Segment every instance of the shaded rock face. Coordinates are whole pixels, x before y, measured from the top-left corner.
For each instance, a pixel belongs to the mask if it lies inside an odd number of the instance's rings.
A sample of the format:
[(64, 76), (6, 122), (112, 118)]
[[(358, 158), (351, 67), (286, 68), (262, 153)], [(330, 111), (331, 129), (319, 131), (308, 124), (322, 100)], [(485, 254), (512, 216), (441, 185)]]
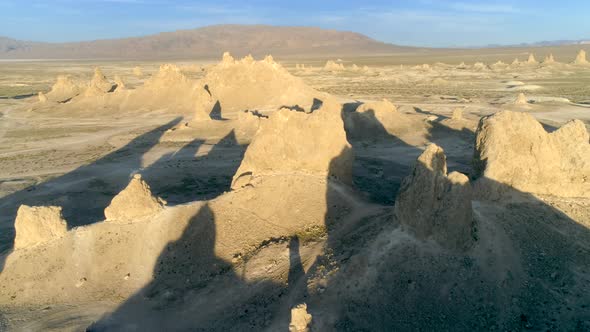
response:
[(94, 75), (88, 86), (87, 90), (85, 92), (85, 96), (99, 96), (113, 91), (114, 85), (108, 81), (106, 77), (102, 72), (100, 68), (95, 68)]
[(493, 187), (508, 186), (524, 192), (569, 197), (590, 197), (590, 151), (589, 136), (584, 123), (578, 120), (570, 121), (557, 130), (551, 133), (546, 132), (542, 126), (531, 114), (503, 111), (490, 116), (482, 118), (477, 129), (474, 162), (475, 177), (482, 178), (480, 182), (490, 182), (489, 187), (482, 186), (491, 192), (481, 194), (494, 196), (498, 194)]
[(305, 303), (299, 305), (295, 307), (291, 310), (291, 321), (289, 327), (289, 332), (310, 332), (310, 326), (312, 319), (312, 315), (307, 312), (307, 306)]
[(443, 247), (462, 250), (467, 248), (473, 243), (473, 215), (471, 205), (472, 190), (468, 178), (464, 175), (457, 172), (447, 173), (446, 157), (442, 148), (434, 144), (430, 144), (418, 159), (412, 173), (403, 181), (395, 203), (394, 214), (401, 224), (421, 239), (433, 239)]
[(37, 245), (56, 239), (60, 238), (67, 233), (67, 224), (62, 215), (62, 208), (55, 206), (45, 206), (33, 207), (21, 205), (18, 210), (15, 222), (15, 228), (16, 234), (14, 248), (17, 249), (31, 247)]
[(302, 106), (311, 101), (320, 94), (307, 85), (299, 78), (293, 76), (270, 56), (266, 56), (263, 60), (257, 61), (249, 55), (240, 60), (236, 60), (226, 51), (221, 62), (207, 71), (206, 76), (200, 81), (202, 86), (207, 86), (213, 100), (220, 103), (223, 111), (242, 111), (248, 109), (273, 108), (277, 109), (283, 106), (291, 106), (296, 104)]
[[(324, 179), (329, 176), (334, 177), (345, 183), (352, 183), (352, 150), (347, 140), (340, 114), (340, 105), (336, 106), (332, 103), (325, 103), (322, 107), (311, 114), (283, 109), (271, 114), (268, 118), (261, 122), (257, 133), (246, 151), (244, 158), (234, 177), (232, 188), (238, 188), (248, 183), (250, 178), (267, 175), (300, 173), (323, 177)], [(345, 151), (345, 155), (341, 155)]]
[(162, 210), (165, 202), (153, 195), (149, 186), (146, 182), (142, 180), (141, 175), (136, 174), (125, 189), (115, 196), (108, 207), (104, 211), (107, 221), (115, 221), (126, 222), (155, 214)]
[(80, 89), (77, 84), (74, 83), (69, 76), (61, 75), (57, 77), (56, 83), (52, 87), (51, 91), (47, 95), (48, 100), (56, 102), (63, 102), (67, 101), (76, 96), (80, 93)]

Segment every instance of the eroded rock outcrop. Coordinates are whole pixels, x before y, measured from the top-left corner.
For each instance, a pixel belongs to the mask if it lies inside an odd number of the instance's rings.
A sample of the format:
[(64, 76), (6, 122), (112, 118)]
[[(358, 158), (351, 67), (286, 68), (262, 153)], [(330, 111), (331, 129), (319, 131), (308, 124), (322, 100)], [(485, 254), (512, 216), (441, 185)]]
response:
[(464, 249), (469, 247), (473, 240), (473, 215), (471, 205), (472, 190), (468, 177), (458, 172), (447, 173), (446, 157), (442, 148), (434, 144), (430, 144), (418, 159), (411, 174), (403, 180), (395, 203), (394, 212), (396, 218), (407, 228), (419, 238), (424, 239), (433, 239), (442, 246), (453, 249)]
[[(322, 107), (312, 113), (306, 113), (282, 109), (273, 113), (261, 123), (259, 130), (246, 151), (244, 158), (233, 180), (232, 188), (238, 188), (248, 184), (249, 180), (253, 178), (267, 175), (297, 173), (319, 176), (323, 178), (334, 177), (345, 183), (352, 183), (352, 152), (344, 130), (339, 107), (329, 103), (325, 103)], [(338, 160), (338, 165), (334, 165), (334, 160)]]
[(89, 85), (84, 94), (86, 96), (100, 96), (113, 91), (114, 85), (108, 81), (106, 77), (102, 72), (100, 68), (95, 68), (94, 74), (92, 79), (89, 84)]
[(259, 109), (278, 108), (285, 105), (289, 106), (298, 105), (303, 107), (320, 94), (312, 88), (308, 86), (299, 78), (293, 76), (269, 55), (259, 62), (250, 56), (236, 61), (229, 53), (225, 53), (221, 62), (210, 69), (199, 85), (206, 87), (215, 101), (220, 103), (220, 107), (225, 114), (242, 111), (248, 109)]
[(477, 130), (474, 163), (475, 176), (484, 183), (482, 195), (496, 196), (510, 187), (523, 192), (568, 197), (590, 197), (590, 151), (589, 136), (584, 123), (578, 120), (570, 121), (557, 130), (551, 133), (546, 132), (542, 125), (530, 114), (506, 111), (502, 111), (482, 119)]
[(550, 55), (546, 56), (543, 62), (543, 64), (554, 64), (556, 62), (554, 58), (553, 54), (548, 54)]
[(73, 82), (69, 76), (61, 75), (57, 77), (56, 83), (52, 87), (51, 91), (47, 95), (48, 100), (56, 102), (65, 102), (80, 94), (80, 89), (78, 85)]
[(325, 71), (333, 71), (331, 72), (338, 71), (344, 71), (345, 69), (344, 65), (341, 63), (337, 63), (331, 60), (328, 60), (325, 65), (324, 68)]
[(526, 63), (530, 65), (538, 64), (538, 63), (533, 53), (530, 53)]
[(515, 98), (514, 104), (519, 105), (524, 105), (528, 104), (528, 99), (524, 93), (519, 93), (516, 99)]
[(163, 208), (165, 201), (153, 195), (149, 185), (142, 179), (140, 174), (136, 174), (132, 179), (126, 188), (114, 197), (109, 205), (104, 212), (107, 221), (111, 221), (126, 222), (131, 221), (155, 214)]
[(346, 130), (350, 138), (355, 139), (372, 139), (390, 135), (396, 136), (401, 135), (413, 130), (419, 130), (421, 124), (417, 121), (398, 111), (394, 104), (385, 98), (381, 101), (363, 103), (353, 112), (344, 112), (345, 126)]
[(21, 205), (18, 210), (15, 222), (15, 230), (16, 234), (13, 248), (17, 249), (30, 247), (54, 240), (63, 237), (67, 232), (67, 224), (62, 215), (62, 208), (55, 206), (41, 206), (33, 207), (25, 205)]
[(310, 332), (310, 325), (312, 321), (312, 315), (307, 312), (307, 304), (303, 303), (291, 309), (291, 321), (289, 327), (289, 332)]
[(574, 64), (579, 65), (585, 65), (589, 64), (586, 57), (586, 53), (584, 50), (580, 50), (576, 57), (574, 61)]

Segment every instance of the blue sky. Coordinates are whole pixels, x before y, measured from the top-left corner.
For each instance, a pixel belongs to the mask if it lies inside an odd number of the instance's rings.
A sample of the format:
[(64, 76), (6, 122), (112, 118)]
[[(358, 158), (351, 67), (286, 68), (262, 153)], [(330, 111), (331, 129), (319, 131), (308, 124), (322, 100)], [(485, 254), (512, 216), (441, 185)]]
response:
[(27, 40), (60, 42), (147, 35), (158, 32), (195, 28), (208, 25), (226, 23), (319, 26), (325, 28), (356, 31), (386, 42), (406, 45), (429, 46), (475, 46), (491, 44), (509, 44), (547, 40), (570, 39), (590, 39), (590, 0), (564, 1), (545, 0), (505, 1), (442, 1), (426, 0), (404, 1), (363, 1), (303, 0), (281, 1), (275, 0), (233, 1), (97, 0), (0, 0), (0, 35)]

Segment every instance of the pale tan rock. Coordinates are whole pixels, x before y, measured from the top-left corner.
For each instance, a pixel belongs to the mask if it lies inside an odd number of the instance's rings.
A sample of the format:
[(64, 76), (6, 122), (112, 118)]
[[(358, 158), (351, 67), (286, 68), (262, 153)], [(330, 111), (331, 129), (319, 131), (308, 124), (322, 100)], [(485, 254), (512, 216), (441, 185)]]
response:
[(48, 99), (46, 95), (42, 92), (38, 92), (38, 98), (40, 103), (44, 103), (48, 101)]
[(344, 71), (345, 69), (344, 65), (341, 63), (337, 63), (331, 60), (328, 60), (325, 65), (323, 70), (335, 72), (336, 71)]
[(289, 332), (310, 332), (310, 327), (312, 320), (312, 315), (307, 312), (307, 304), (303, 303), (291, 309), (291, 321), (289, 327)]
[(403, 180), (395, 203), (394, 212), (395, 216), (401, 223), (405, 227), (421, 239), (433, 239), (442, 246), (453, 249), (464, 249), (469, 247), (473, 240), (472, 234), (473, 230), (473, 215), (471, 206), (472, 190), (468, 178), (464, 175), (457, 172), (447, 173), (446, 157), (442, 148), (434, 144), (430, 144), (418, 159), (411, 174)]
[(47, 95), (48, 100), (58, 102), (63, 102), (67, 101), (76, 96), (81, 92), (79, 86), (72, 81), (69, 76), (61, 75), (57, 77), (56, 83), (52, 87), (51, 91)]
[(451, 119), (454, 120), (458, 121), (463, 120), (463, 109), (461, 108), (455, 108), (453, 111)]
[(108, 81), (106, 77), (102, 72), (100, 68), (95, 68), (93, 77), (89, 84), (89, 85), (84, 94), (86, 96), (100, 96), (112, 91), (114, 85)]
[(533, 53), (530, 53), (528, 58), (527, 60), (527, 64), (536, 64), (538, 63)]
[(541, 124), (529, 113), (502, 111), (482, 119), (476, 132), (476, 138), (474, 171), (476, 177), (487, 183), (490, 196), (496, 196), (507, 188), (513, 188), (523, 192), (541, 194), (546, 194), (564, 197), (590, 197), (590, 151), (589, 136), (584, 123), (578, 120), (571, 121), (552, 133), (547, 133)]
[(574, 64), (579, 65), (586, 65), (590, 63), (587, 61), (586, 54), (585, 50), (580, 50), (576, 57), (575, 61), (574, 59)]
[(271, 55), (260, 61), (256, 61), (251, 56), (237, 61), (227, 52), (221, 62), (208, 70), (206, 76), (199, 82), (200, 86), (207, 86), (215, 103), (219, 101), (222, 112), (229, 117), (237, 112), (249, 109), (267, 109), (272, 108), (277, 109), (283, 106), (292, 106), (297, 105), (305, 107), (312, 102), (314, 97), (318, 97), (320, 93), (305, 84), (301, 79), (294, 76), (273, 60)]
[(546, 56), (543, 62), (543, 64), (554, 64), (556, 62), (554, 58), (553, 54), (548, 54), (550, 55)]
[(114, 82), (116, 86), (116, 91), (118, 92), (122, 91), (126, 89), (126, 86), (124, 82), (120, 76), (118, 75), (117, 74), (114, 78)]
[(375, 138), (379, 135), (391, 135), (396, 136), (404, 134), (410, 131), (417, 131), (421, 130), (421, 126), (419, 122), (398, 111), (394, 104), (386, 99), (381, 100), (383, 101), (369, 102), (362, 104), (353, 112), (344, 113), (345, 127), (347, 132), (351, 138), (360, 139), (370, 139)]
[(61, 215), (62, 208), (55, 206), (43, 206), (33, 207), (22, 205), (18, 208), (15, 224), (15, 229), (16, 235), (13, 248), (17, 249), (30, 247), (60, 238), (67, 233), (67, 224)]
[(513, 66), (517, 66), (521, 64), (520, 60), (517, 58), (515, 58), (511, 64)]
[(131, 221), (155, 214), (162, 210), (165, 203), (162, 199), (158, 198), (153, 195), (149, 186), (145, 181), (143, 181), (140, 174), (136, 174), (132, 179), (126, 188), (114, 197), (109, 205), (104, 212), (107, 221), (113, 221), (124, 222)]
[[(247, 149), (242, 162), (233, 179), (232, 188), (239, 188), (250, 182), (243, 180), (267, 175), (289, 173), (298, 173), (318, 176), (322, 178), (333, 177), (345, 183), (352, 183), (352, 156), (351, 147), (348, 142), (340, 114), (340, 105), (336, 106), (332, 103), (326, 102), (321, 108), (310, 114), (282, 109), (271, 114), (268, 119), (261, 122), (259, 130)], [(333, 164), (333, 160), (337, 160), (338, 165)]]
[(143, 72), (141, 68), (142, 67), (137, 66), (133, 68), (132, 72), (134, 76), (139, 77), (143, 76)]
[(525, 94), (523, 93), (519, 93), (519, 94), (516, 99), (515, 98), (514, 104), (519, 105), (524, 105), (528, 104), (528, 100)]

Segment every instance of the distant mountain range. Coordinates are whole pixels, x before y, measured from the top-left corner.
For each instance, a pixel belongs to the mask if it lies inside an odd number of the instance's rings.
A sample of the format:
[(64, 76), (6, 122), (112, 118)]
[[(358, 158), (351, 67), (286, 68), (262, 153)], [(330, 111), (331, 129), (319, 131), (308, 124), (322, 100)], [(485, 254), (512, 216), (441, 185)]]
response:
[(417, 48), (398, 46), (377, 41), (359, 33), (331, 30), (309, 27), (283, 27), (263, 25), (217, 25), (191, 30), (181, 30), (140, 37), (65, 43), (52, 43), (23, 41), (0, 37), (0, 59), (177, 59), (218, 58), (225, 50), (239, 56), (250, 54), (257, 56), (262, 56), (267, 54), (280, 55), (344, 55), (387, 54), (419, 50)]
[(547, 41), (543, 41), (531, 43), (525, 43), (509, 45), (503, 45), (491, 44), (487, 46), (492, 48), (499, 47), (534, 47), (557, 46), (580, 45), (590, 45), (590, 39), (586, 39), (584, 40), (563, 40)]

